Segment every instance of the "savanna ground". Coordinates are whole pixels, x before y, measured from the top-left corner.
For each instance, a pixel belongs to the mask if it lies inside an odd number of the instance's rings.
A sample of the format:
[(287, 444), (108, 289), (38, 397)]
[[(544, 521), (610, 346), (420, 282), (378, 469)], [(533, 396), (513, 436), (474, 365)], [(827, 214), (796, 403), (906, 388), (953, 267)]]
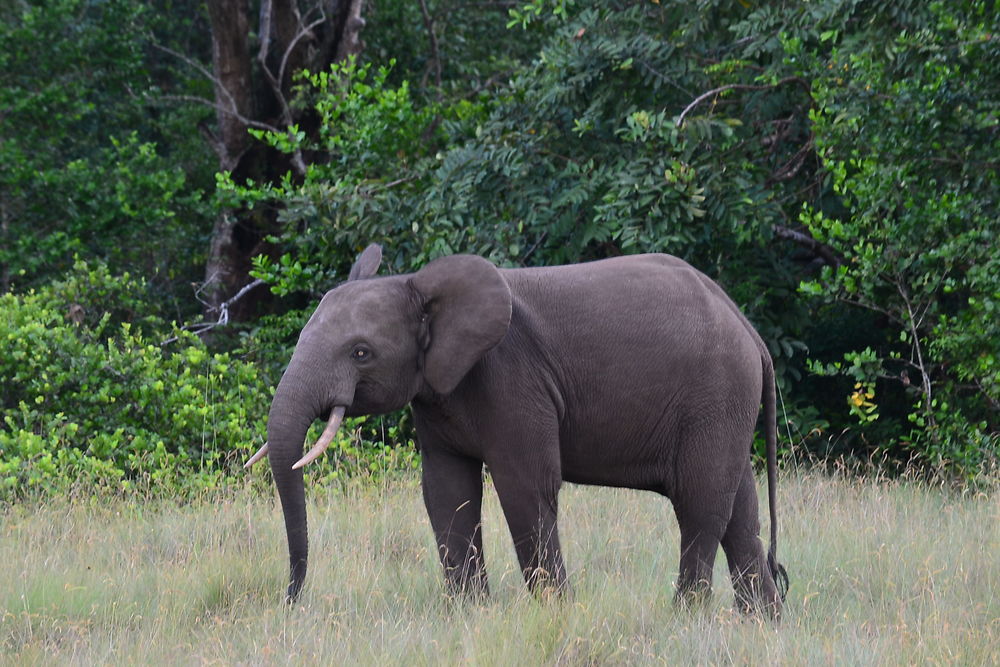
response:
[(915, 482), (862, 480), (846, 475), (801, 471), (784, 473), (780, 483), (780, 555), (793, 581), (780, 628), (735, 615), (723, 553), (716, 563), (715, 595), (708, 608), (686, 612), (671, 604), (678, 556), (677, 526), (667, 502), (654, 494), (570, 486), (561, 493), (561, 534), (575, 592), (571, 599), (543, 604), (526, 595), (498, 504), (491, 491), (485, 510), (487, 559), (494, 596), (483, 604), (447, 602), (416, 478), (313, 495), (310, 511), (312, 554), (307, 590), (293, 608), (281, 602), (286, 574), (285, 537), (276, 501), (251, 491), (230, 492), (181, 506), (174, 502), (82, 501), (19, 505), (5, 509), (0, 537), (0, 647), (3, 663), (30, 664), (636, 664), (999, 664), (1000, 649), (1000, 492), (953, 492)]

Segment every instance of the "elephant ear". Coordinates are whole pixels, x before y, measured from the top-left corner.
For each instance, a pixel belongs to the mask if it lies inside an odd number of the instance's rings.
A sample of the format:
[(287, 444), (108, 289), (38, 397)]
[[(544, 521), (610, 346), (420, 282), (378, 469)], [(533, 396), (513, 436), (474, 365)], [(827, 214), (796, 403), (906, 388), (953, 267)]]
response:
[(352, 267), (348, 279), (349, 281), (366, 279), (374, 277), (378, 270), (382, 257), (382, 250), (379, 245), (373, 243), (368, 246), (359, 256)]
[(434, 260), (412, 276), (409, 284), (421, 296), (428, 319), (428, 340), (425, 352), (424, 375), (430, 387), (440, 394), (449, 394), (480, 358), (503, 338), (510, 323), (512, 308), (511, 294), (506, 282), (493, 264), (481, 257), (470, 255), (453, 255)]

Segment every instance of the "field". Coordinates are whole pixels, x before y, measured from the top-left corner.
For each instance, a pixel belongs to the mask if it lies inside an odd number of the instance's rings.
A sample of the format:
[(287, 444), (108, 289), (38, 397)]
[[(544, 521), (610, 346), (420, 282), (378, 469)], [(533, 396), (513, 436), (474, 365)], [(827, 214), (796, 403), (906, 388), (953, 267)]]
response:
[(1000, 664), (1000, 493), (959, 493), (910, 482), (866, 481), (839, 474), (792, 472), (781, 477), (779, 555), (793, 580), (782, 625), (774, 627), (732, 613), (732, 591), (721, 552), (716, 564), (715, 595), (708, 608), (686, 612), (671, 605), (678, 554), (677, 526), (667, 502), (653, 494), (567, 486), (561, 496), (561, 535), (575, 592), (570, 599), (542, 604), (526, 595), (495, 496), (486, 505), (486, 545), (493, 597), (483, 605), (444, 600), (433, 543), (415, 479), (312, 495), (310, 514), (312, 557), (307, 588), (298, 604), (290, 609), (280, 601), (286, 575), (285, 537), (276, 501), (248, 491), (231, 492), (184, 505), (169, 502), (83, 501), (6, 508), (0, 530), (0, 649), (4, 664), (473, 664), (496, 665), (661, 664)]

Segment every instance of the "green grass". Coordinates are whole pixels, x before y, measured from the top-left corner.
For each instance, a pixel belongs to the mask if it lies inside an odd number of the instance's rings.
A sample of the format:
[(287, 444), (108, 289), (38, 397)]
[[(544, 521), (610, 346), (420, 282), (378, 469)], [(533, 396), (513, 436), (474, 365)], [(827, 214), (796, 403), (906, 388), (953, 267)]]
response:
[(732, 592), (721, 551), (716, 565), (715, 596), (708, 608), (686, 612), (671, 605), (678, 554), (677, 526), (668, 503), (654, 494), (568, 486), (561, 495), (561, 534), (575, 594), (568, 600), (541, 604), (526, 594), (494, 494), (486, 505), (486, 545), (493, 597), (484, 604), (447, 601), (417, 483), (412, 478), (374, 488), (352, 487), (315, 499), (310, 509), (312, 558), (307, 588), (299, 604), (289, 609), (281, 600), (286, 574), (285, 540), (277, 502), (248, 491), (225, 494), (183, 506), (166, 502), (82, 501), (14, 506), (3, 513), (0, 534), (0, 662), (16, 664), (483, 664), (487, 665), (680, 663), (687, 664), (999, 664), (1000, 654), (1000, 492), (958, 494), (910, 482), (873, 482), (802, 471), (783, 475), (780, 490), (781, 527), (779, 553), (793, 580), (782, 625), (778, 628), (731, 612)]

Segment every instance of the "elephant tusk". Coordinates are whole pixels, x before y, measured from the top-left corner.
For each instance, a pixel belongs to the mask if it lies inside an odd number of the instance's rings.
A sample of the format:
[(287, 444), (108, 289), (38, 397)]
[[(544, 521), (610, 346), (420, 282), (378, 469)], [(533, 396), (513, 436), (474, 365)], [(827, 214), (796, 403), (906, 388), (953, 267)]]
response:
[(292, 467), (292, 469), (299, 469), (310, 463), (320, 456), (332, 442), (339, 428), (344, 416), (346, 410), (346, 406), (337, 406), (332, 409), (327, 426), (313, 447), (297, 462)]
[(267, 453), (269, 448), (269, 444), (265, 443), (244, 465), (244, 469), (247, 469), (255, 463), (264, 457)]

